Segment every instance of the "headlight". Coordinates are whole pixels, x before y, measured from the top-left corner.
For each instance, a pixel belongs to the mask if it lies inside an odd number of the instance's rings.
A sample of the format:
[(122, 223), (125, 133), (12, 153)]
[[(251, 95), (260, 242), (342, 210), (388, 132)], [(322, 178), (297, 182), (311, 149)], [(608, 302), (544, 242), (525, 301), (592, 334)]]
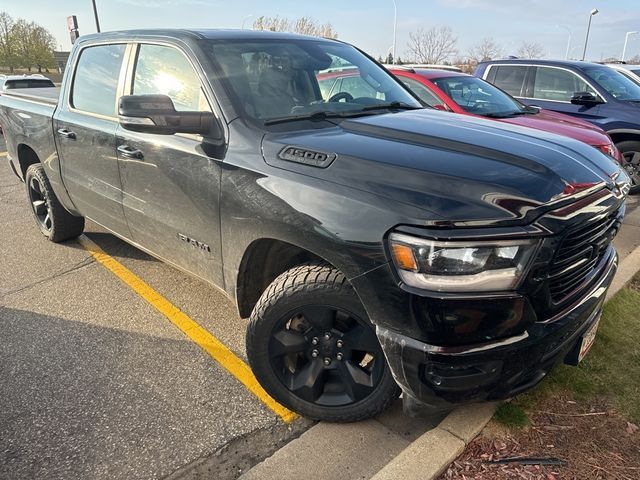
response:
[(389, 238), (391, 255), (400, 277), (409, 286), (428, 290), (444, 292), (465, 292), (502, 291), (516, 289), (525, 272), (538, 242), (532, 240), (460, 241), (440, 241), (424, 239), (400, 233), (392, 233)]

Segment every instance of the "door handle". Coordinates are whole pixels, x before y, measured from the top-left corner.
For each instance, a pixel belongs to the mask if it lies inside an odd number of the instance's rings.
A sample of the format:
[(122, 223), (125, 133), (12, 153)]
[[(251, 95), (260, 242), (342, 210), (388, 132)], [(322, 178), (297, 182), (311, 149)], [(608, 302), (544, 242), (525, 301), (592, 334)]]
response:
[(58, 135), (62, 137), (71, 139), (75, 140), (76, 138), (76, 133), (65, 128), (62, 128), (57, 130)]
[(121, 145), (117, 147), (117, 150), (123, 157), (136, 159), (141, 160), (143, 159), (143, 153), (139, 150), (134, 148), (127, 145)]

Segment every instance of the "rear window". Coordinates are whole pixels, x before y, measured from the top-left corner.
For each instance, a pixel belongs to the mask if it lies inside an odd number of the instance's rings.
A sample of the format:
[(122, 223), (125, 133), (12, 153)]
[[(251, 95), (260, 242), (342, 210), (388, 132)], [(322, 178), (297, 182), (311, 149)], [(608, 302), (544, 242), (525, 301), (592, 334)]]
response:
[(16, 80), (6, 80), (4, 89), (36, 88), (41, 88), (54, 87), (53, 82), (47, 79), (20, 79)]
[(115, 116), (116, 108), (116, 94), (119, 76), (126, 45), (121, 43), (112, 45), (102, 45), (86, 48), (81, 52), (75, 73), (72, 90), (71, 103), (74, 108), (87, 112), (110, 116)]
[(511, 65), (504, 66), (492, 67), (495, 72), (495, 76), (492, 83), (513, 96), (521, 96), (522, 89), (525, 78), (527, 66)]

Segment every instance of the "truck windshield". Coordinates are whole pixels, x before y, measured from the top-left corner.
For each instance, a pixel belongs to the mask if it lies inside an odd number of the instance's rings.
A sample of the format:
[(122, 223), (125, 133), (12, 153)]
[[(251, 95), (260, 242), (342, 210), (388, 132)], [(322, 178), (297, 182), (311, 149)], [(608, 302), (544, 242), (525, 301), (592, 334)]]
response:
[(606, 66), (594, 67), (584, 68), (585, 73), (594, 80), (610, 94), (618, 100), (627, 101), (640, 101), (640, 85), (619, 72)]
[[(205, 40), (205, 50), (222, 76), (223, 82), (236, 106), (249, 117), (267, 124), (285, 120), (355, 116), (383, 112), (387, 109), (404, 109), (423, 108), (418, 100), (387, 72), (353, 47), (342, 43), (318, 39), (284, 39), (271, 40)], [(347, 77), (339, 74), (346, 71), (351, 74)]]
[(454, 76), (430, 79), (431, 81), (464, 110), (477, 115), (500, 118), (527, 113), (537, 113), (537, 111), (529, 110), (519, 102), (504, 92), (490, 84), (478, 78), (469, 76)]

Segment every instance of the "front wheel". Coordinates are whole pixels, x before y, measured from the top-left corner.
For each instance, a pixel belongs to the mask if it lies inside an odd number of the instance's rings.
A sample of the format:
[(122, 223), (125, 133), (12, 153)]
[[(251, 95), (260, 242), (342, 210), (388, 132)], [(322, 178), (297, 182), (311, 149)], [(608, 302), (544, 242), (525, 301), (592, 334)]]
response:
[(622, 156), (622, 166), (631, 179), (632, 185), (630, 193), (635, 194), (640, 193), (640, 141), (623, 141), (616, 145)]
[(38, 163), (28, 167), (25, 176), (25, 182), (28, 196), (34, 216), (41, 232), (52, 242), (59, 242), (79, 236), (84, 230), (85, 221), (83, 217), (77, 217), (68, 212), (60, 203), (55, 194), (46, 175), (42, 164)]
[(292, 269), (278, 276), (262, 295), (253, 311), (247, 333), (247, 353), (252, 370), (263, 387), (272, 397), (288, 408), (312, 419), (334, 422), (350, 422), (369, 418), (385, 410), (399, 396), (399, 390), (392, 376), (374, 330), (355, 292), (342, 273), (328, 264), (306, 264)]

